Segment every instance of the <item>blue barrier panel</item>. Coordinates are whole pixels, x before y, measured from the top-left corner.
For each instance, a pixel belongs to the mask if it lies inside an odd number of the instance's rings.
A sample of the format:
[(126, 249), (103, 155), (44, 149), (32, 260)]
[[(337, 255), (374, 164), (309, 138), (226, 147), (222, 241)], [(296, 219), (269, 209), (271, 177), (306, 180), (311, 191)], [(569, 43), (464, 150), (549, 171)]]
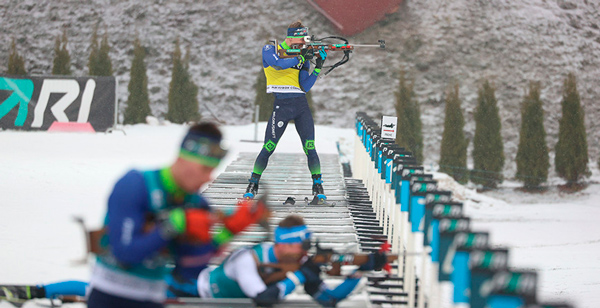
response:
[(379, 139), (376, 148), (377, 146), (377, 168), (380, 175), (380, 180), (385, 180), (386, 178), (386, 164), (387, 154), (390, 149), (395, 146), (396, 146), (393, 142), (392, 140), (380, 139)]
[(388, 149), (387, 147), (387, 152), (383, 153), (385, 164), (384, 177), (386, 184), (392, 184), (392, 179), (393, 161), (393, 157), (395, 149), (397, 145), (395, 144), (389, 144)]
[(524, 307), (525, 303), (523, 299), (519, 297), (514, 296), (502, 295), (490, 295), (487, 300), (486, 308), (520, 308)]
[[(437, 213), (437, 217), (454, 218), (462, 217), (462, 203), (459, 202), (445, 201), (450, 199), (451, 192), (447, 191), (438, 191), (436, 192), (428, 193), (425, 198), (425, 212), (424, 229), (426, 233), (424, 240), (423, 246), (431, 246), (431, 242), (433, 235), (433, 229), (434, 213)], [(434, 201), (430, 201), (430, 196), (434, 195), (438, 196)]]
[(486, 307), (493, 308), (517, 308), (536, 303), (537, 273), (533, 271), (500, 271), (495, 273), (485, 290), (484, 295), (487, 295), (487, 300)]
[(423, 167), (419, 166), (409, 166), (405, 165), (402, 169), (397, 171), (401, 174), (400, 197), (401, 211), (405, 212), (409, 212), (410, 194), (410, 178), (412, 174), (423, 174)]
[(422, 180), (412, 181), (415, 176), (421, 178), (425, 178), (424, 175), (413, 175), (411, 176), (411, 194), (409, 208), (409, 219), (411, 223), (411, 232), (424, 232), (424, 224), (423, 220), (425, 212), (425, 197), (428, 192), (437, 190), (437, 182), (429, 180)]
[(460, 233), (455, 236), (453, 244), (456, 250), (456, 253), (452, 262), (452, 271), (450, 274), (451, 280), (454, 286), (453, 299), (454, 303), (469, 303), (470, 293), (470, 283), (471, 274), (469, 264), (470, 252), (476, 249), (482, 249), (488, 246), (489, 234), (486, 232), (469, 232), (467, 233)]
[(438, 202), (442, 203), (451, 202), (452, 195), (452, 191), (439, 190), (437, 191), (429, 192), (426, 197), (426, 205), (428, 204), (432, 204)]
[(468, 267), (469, 255), (468, 251), (457, 251), (452, 262), (453, 270), (450, 275), (450, 278), (452, 282), (454, 287), (453, 292), (453, 303), (468, 303), (469, 301), (468, 287), (470, 284), (470, 271)]
[(475, 250), (470, 253), (469, 266), (471, 272), (470, 293), (470, 308), (485, 308), (486, 303), (486, 299), (482, 293), (482, 289), (484, 290), (486, 285), (489, 285), (488, 281), (492, 279), (495, 272), (500, 271), (507, 270), (508, 266), (508, 249), (502, 248), (485, 248), (487, 249)]
[(408, 156), (399, 157), (394, 159), (393, 176), (393, 181), (392, 188), (394, 189), (394, 193), (396, 197), (396, 203), (398, 204), (402, 203), (400, 202), (402, 174), (405, 166), (414, 166), (416, 163), (416, 158)]
[[(444, 270), (444, 266), (447, 268), (451, 268), (455, 251), (452, 245), (455, 236), (459, 233), (469, 232), (470, 228), (470, 217), (463, 217), (457, 218), (440, 218), (437, 223), (437, 231), (439, 235), (439, 243), (438, 247), (434, 247), (435, 242), (432, 242), (432, 258), (434, 262), (440, 262), (440, 267), (438, 281), (450, 281), (450, 275), (448, 274), (450, 271)], [(454, 251), (450, 251), (452, 259), (448, 257), (448, 253), (451, 248)], [(436, 230), (433, 230), (435, 236)]]
[(376, 166), (381, 179), (382, 167), (382, 152), (381, 148), (382, 144), (381, 145), (381, 140), (379, 140), (376, 148), (377, 150), (377, 157)]
[(411, 165), (416, 164), (416, 159), (410, 156), (411, 153), (404, 150), (405, 149), (400, 147), (392, 148), (390, 155), (392, 159), (392, 165), (390, 171), (389, 169), (391, 181), (391, 188), (395, 190), (399, 188), (398, 174), (397, 170), (398, 170), (399, 165), (402, 166), (406, 164)]

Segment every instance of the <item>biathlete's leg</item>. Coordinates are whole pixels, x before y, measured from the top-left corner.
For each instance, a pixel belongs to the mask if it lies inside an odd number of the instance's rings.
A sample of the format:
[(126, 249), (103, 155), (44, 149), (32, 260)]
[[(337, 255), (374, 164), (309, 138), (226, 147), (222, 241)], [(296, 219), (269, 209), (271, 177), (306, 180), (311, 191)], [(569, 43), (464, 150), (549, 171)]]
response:
[(138, 301), (124, 298), (105, 293), (94, 288), (92, 288), (87, 300), (87, 307), (90, 308), (152, 308), (164, 308), (163, 304), (147, 301)]
[(71, 295), (79, 296), (83, 297), (86, 295), (86, 291), (88, 287), (88, 283), (80, 281), (66, 281), (62, 282), (54, 283), (45, 285), (46, 298), (54, 298), (58, 296)]
[(321, 165), (315, 146), (315, 140), (314, 121), (307, 102), (305, 98), (303, 104), (305, 104), (304, 109), (295, 119), (295, 123), (296, 129), (301, 139), (304, 152), (307, 156), (309, 170), (313, 179), (313, 195), (322, 195), (324, 199), (324, 191), (322, 185)]
[(21, 304), (30, 299), (43, 298), (53, 299), (62, 296), (79, 296), (84, 297), (88, 286), (88, 282), (74, 281), (66, 281), (44, 285), (0, 285), (0, 300), (6, 300), (13, 303)]
[(249, 184), (246, 191), (245, 198), (253, 198), (256, 194), (258, 190), (258, 183), (263, 172), (266, 168), (270, 157), (274, 151), (289, 122), (289, 111), (285, 103), (280, 100), (275, 99), (271, 117), (267, 123), (266, 131), (265, 132), (264, 145), (256, 159), (251, 177), (249, 180)]

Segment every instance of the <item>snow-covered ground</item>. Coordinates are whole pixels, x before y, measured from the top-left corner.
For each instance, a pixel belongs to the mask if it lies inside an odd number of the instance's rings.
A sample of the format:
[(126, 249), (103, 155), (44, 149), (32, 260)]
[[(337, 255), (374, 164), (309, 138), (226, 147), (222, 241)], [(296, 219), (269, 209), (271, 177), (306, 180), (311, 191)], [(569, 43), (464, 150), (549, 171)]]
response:
[[(82, 216), (91, 227), (98, 227), (102, 221), (108, 195), (115, 180), (130, 168), (158, 167), (171, 162), (176, 156), (179, 143), (187, 127), (177, 125), (134, 125), (110, 134), (90, 134), (1, 131), (0, 139), (0, 284), (25, 284), (46, 283), (67, 279), (88, 280), (90, 272), (90, 265), (75, 265), (71, 262), (84, 256), (83, 233), (72, 220), (73, 216)], [(568, 195), (553, 190), (541, 195), (524, 194), (509, 188), (483, 195), (458, 185), (442, 174), (435, 174), (441, 185), (455, 190), (455, 196), (466, 202), (466, 213), (473, 218), (475, 230), (490, 231), (492, 244), (510, 247), (510, 264), (516, 267), (537, 269), (540, 275), (538, 292), (540, 300), (561, 299), (571, 301), (584, 308), (596, 308), (600, 303), (600, 234), (600, 224), (595, 222), (600, 215), (600, 184), (593, 184), (580, 193)], [(353, 148), (354, 130), (316, 126), (317, 150), (321, 153), (337, 153), (335, 142), (340, 142), (340, 148), (350, 156)], [(255, 129), (253, 125), (223, 126), (231, 152), (227, 160), (233, 160), (239, 151), (257, 152), (262, 144), (239, 141), (254, 139)], [(302, 152), (300, 142), (292, 125), (278, 146), (277, 152)], [(265, 123), (259, 123), (258, 136), (264, 135)], [(0, 303), (1, 308), (11, 307), (6, 303)]]

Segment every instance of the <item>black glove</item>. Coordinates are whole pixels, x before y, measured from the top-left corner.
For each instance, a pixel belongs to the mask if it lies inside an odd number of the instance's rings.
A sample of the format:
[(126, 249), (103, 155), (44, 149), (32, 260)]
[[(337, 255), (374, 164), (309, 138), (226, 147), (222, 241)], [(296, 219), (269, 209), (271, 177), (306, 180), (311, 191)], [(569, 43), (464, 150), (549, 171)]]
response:
[(306, 293), (312, 296), (319, 290), (320, 286), (323, 282), (320, 278), (320, 266), (313, 262), (312, 258), (310, 258), (305, 262), (303, 263), (299, 270), (303, 274), (306, 279), (304, 286)]
[(301, 48), (300, 54), (303, 58), (306, 61), (312, 59), (314, 56), (314, 51), (313, 49), (303, 48), (302, 50)]
[(315, 59), (316, 59), (316, 64), (315, 68), (321, 69), (322, 68), (324, 63), (327, 56), (327, 53), (323, 50), (319, 50), (319, 53)]
[(385, 253), (386, 252), (375, 252), (370, 254), (369, 255), (369, 261), (358, 268), (359, 271), (370, 271), (374, 270), (379, 271), (384, 267), (387, 262), (387, 257)]

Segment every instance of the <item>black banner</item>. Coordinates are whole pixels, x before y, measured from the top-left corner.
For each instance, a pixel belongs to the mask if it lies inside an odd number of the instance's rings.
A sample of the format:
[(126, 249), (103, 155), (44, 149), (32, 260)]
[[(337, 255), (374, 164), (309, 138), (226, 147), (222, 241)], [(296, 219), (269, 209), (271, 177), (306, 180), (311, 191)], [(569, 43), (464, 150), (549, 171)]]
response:
[(5, 129), (30, 130), (47, 130), (55, 121), (62, 122), (73, 122), (84, 123), (89, 122), (96, 131), (105, 131), (113, 126), (115, 119), (116, 82), (114, 77), (21, 76), (9, 76), (1, 75), (0, 80), (0, 128)]

